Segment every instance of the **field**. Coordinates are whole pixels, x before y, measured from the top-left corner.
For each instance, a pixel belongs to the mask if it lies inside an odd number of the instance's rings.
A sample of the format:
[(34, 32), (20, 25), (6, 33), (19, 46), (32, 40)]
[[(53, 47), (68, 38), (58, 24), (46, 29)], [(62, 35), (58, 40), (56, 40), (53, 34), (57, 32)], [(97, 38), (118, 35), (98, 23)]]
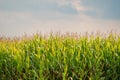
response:
[(31, 37), (25, 36), (22, 38), (17, 38), (13, 39), (3, 38), (0, 39), (0, 80), (120, 80), (120, 36), (112, 34), (112, 33), (107, 36), (100, 36), (99, 34), (93, 35), (89, 35), (87, 34), (83, 36), (81, 36), (77, 34), (70, 34), (68, 33), (64, 35), (56, 34), (57, 35), (52, 34), (48, 37), (37, 34), (36, 34)]

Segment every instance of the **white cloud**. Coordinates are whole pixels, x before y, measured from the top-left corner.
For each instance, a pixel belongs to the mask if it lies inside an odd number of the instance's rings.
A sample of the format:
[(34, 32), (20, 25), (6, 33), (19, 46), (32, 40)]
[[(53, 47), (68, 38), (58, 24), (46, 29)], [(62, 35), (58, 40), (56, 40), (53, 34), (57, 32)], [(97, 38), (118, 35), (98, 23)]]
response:
[[(120, 21), (116, 20), (107, 20), (97, 19), (89, 16), (83, 15), (74, 15), (76, 16), (66, 15), (71, 19), (58, 19), (44, 20), (40, 18), (36, 18), (36, 14), (28, 13), (20, 13), (14, 12), (8, 13), (2, 12), (4, 13), (0, 13), (0, 37), (3, 34), (9, 36), (13, 36), (17, 35), (18, 36), (24, 34), (24, 32), (28, 34), (31, 34), (36, 32), (36, 31), (40, 32), (39, 31), (43, 33), (49, 33), (51, 31), (58, 32), (56, 31), (67, 32), (84, 32), (82, 33), (86, 32), (90, 32), (89, 33), (98, 31), (99, 30), (101, 32), (105, 32), (105, 34), (108, 30), (109, 31), (113, 29), (118, 31), (116, 32), (120, 32)], [(55, 13), (57, 17), (58, 16), (66, 16), (65, 14), (59, 14)], [(41, 17), (45, 15), (39, 15)]]
[(83, 0), (72, 0), (71, 2), (71, 6), (79, 12), (81, 11), (85, 11), (89, 9), (81, 5), (81, 1)]
[(73, 8), (78, 12), (84, 11), (91, 10), (91, 9), (82, 5), (81, 6), (82, 0), (49, 0), (49, 1), (57, 3), (59, 6), (69, 5)]

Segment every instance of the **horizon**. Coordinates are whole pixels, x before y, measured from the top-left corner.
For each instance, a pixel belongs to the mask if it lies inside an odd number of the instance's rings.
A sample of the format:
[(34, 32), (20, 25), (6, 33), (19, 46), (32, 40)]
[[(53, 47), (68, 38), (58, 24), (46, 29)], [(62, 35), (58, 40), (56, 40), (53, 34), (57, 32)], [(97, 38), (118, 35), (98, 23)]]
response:
[(13, 37), (17, 36), (17, 37), (21, 36), (25, 34), (29, 35), (34, 34), (38, 32), (40, 32), (43, 34), (50, 33), (51, 31), (55, 33), (60, 32), (64, 33), (67, 32), (71, 33), (71, 32), (75, 33), (75, 32), (79, 33), (83, 33), (87, 32), (90, 33), (94, 32), (95, 33), (98, 31), (102, 33), (107, 33), (113, 30), (113, 32), (118, 33), (119, 35), (120, 31), (120, 8), (119, 10), (120, 4), (120, 0), (108, 0), (110, 1), (104, 0), (95, 0), (97, 1), (91, 0), (60, 0), (62, 1), (56, 0), (12, 0), (0, 0), (0, 37), (4, 36), (9, 37)]

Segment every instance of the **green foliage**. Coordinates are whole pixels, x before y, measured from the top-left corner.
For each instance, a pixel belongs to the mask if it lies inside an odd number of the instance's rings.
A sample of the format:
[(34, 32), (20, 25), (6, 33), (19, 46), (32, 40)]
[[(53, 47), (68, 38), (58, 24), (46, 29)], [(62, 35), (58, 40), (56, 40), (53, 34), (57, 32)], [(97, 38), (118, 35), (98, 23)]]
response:
[(120, 80), (120, 36), (116, 36), (112, 34), (105, 38), (106, 37), (95, 36), (97, 37), (91, 36), (92, 37), (82, 36), (82, 37), (74, 35), (67, 34), (65, 35), (56, 35), (56, 36), (51, 34), (49, 37), (44, 37), (40, 35), (37, 34), (33, 36), (33, 38), (13, 39), (14, 40), (2, 39), (0, 41), (0, 80), (51, 80)]

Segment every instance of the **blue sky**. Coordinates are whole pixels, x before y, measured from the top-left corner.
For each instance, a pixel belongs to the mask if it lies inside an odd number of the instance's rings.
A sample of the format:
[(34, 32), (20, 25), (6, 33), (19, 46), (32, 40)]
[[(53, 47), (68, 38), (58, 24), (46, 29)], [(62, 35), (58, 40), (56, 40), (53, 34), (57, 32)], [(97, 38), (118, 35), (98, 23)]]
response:
[(94, 32), (100, 30), (98, 31), (105, 32), (112, 30), (110, 29), (117, 30), (117, 32), (120, 32), (120, 8), (119, 10), (120, 4), (120, 0), (0, 0), (0, 36), (4, 35), (7, 36), (20, 36), (24, 34), (24, 33), (29, 34), (31, 34), (37, 32), (48, 33), (51, 31), (55, 32), (59, 31), (64, 32), (88, 32)]

